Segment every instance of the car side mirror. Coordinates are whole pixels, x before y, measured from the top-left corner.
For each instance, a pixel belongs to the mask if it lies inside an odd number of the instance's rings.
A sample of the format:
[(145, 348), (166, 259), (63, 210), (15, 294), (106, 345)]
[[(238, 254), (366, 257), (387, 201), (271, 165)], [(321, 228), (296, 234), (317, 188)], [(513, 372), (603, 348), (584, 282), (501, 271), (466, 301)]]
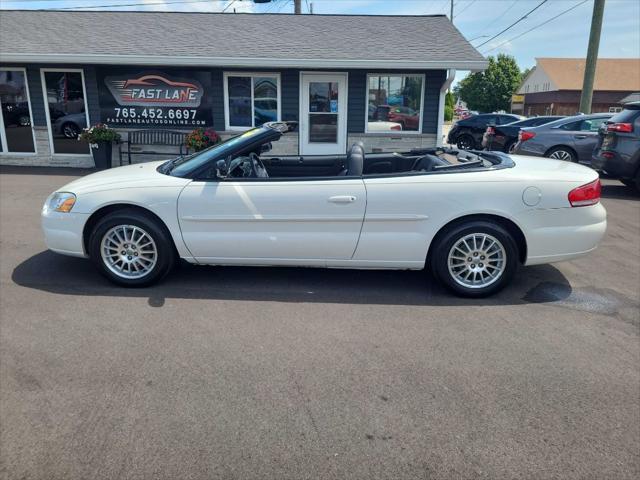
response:
[(217, 173), (218, 178), (226, 178), (228, 175), (228, 166), (226, 160), (222, 159), (221, 159), (216, 162), (216, 165)]

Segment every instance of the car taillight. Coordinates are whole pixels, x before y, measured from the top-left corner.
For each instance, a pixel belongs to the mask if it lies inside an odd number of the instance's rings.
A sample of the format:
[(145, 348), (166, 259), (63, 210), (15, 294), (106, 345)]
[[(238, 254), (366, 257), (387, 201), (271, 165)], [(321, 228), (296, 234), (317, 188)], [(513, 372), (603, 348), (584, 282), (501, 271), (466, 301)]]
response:
[(572, 207), (588, 206), (596, 204), (600, 201), (601, 193), (601, 187), (600, 178), (594, 181), (585, 185), (578, 187), (569, 192), (568, 199)]
[(633, 125), (630, 123), (613, 123), (607, 125), (607, 131), (623, 132), (628, 133), (633, 132)]
[(489, 135), (495, 135), (495, 128), (491, 126), (490, 126), (486, 128), (486, 133)]
[(397, 124), (399, 125), (393, 125), (389, 128), (392, 130), (396, 130), (401, 131), (402, 129), (401, 125)]
[(520, 131), (518, 135), (518, 138), (520, 142), (523, 142), (528, 140), (534, 138), (536, 134), (533, 132), (524, 131)]

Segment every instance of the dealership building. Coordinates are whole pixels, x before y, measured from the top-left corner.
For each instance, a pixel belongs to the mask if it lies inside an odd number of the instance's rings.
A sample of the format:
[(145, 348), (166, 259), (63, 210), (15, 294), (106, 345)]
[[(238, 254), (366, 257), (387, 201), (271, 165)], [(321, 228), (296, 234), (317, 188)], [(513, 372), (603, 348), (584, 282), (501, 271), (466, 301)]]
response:
[[(483, 70), (487, 63), (445, 16), (378, 16), (231, 14), (136, 12), (1, 11), (0, 16), (0, 164), (93, 167), (88, 144), (77, 140), (78, 133), (90, 124), (105, 123), (121, 132), (124, 140), (130, 132), (141, 130), (172, 130), (186, 133), (197, 127), (214, 128), (224, 139), (270, 120), (299, 121), (299, 132), (287, 134), (273, 149), (278, 154), (310, 155), (343, 153), (352, 142), (363, 141), (367, 151), (432, 146), (440, 143), (445, 93), (457, 70)], [(117, 147), (112, 160), (117, 163)]]

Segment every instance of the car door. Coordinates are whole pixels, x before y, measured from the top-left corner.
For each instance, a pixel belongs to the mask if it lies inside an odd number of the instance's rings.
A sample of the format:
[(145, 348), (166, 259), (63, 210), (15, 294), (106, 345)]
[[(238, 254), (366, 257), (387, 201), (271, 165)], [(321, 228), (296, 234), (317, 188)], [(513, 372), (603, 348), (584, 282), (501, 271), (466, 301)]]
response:
[(365, 213), (366, 193), (362, 178), (335, 177), (324, 179), (240, 179), (199, 181), (195, 180), (185, 187), (178, 200), (178, 218), (185, 243), (194, 257), (202, 263), (288, 265), (302, 264), (324, 266), (327, 259), (341, 260), (350, 259), (355, 251)]
[(593, 151), (597, 145), (598, 141), (598, 131), (601, 124), (607, 120), (608, 116), (602, 116), (582, 120), (579, 125), (579, 130), (572, 132), (573, 136), (574, 147), (579, 161), (590, 162)]

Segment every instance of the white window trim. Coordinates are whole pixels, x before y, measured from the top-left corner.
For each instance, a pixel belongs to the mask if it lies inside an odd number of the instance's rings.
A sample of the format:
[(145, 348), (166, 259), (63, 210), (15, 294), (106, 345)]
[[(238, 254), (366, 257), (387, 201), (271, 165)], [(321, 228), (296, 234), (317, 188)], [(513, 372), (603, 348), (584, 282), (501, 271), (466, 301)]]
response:
[[(365, 92), (365, 134), (376, 135), (376, 136), (383, 135), (391, 136), (408, 135), (420, 135), (422, 134), (424, 115), (424, 100), (426, 88), (426, 74), (398, 73), (367, 73), (366, 79)], [(384, 132), (368, 132), (368, 115), (369, 93), (369, 78), (376, 76), (399, 77), (419, 77), (422, 79), (422, 83), (420, 105), (420, 110), (419, 129), (416, 131), (408, 131), (408, 130)]]
[(3, 115), (0, 113), (0, 133), (3, 150), (0, 155), (23, 156), (32, 156), (37, 155), (37, 146), (34, 129), (33, 117), (31, 99), (29, 88), (29, 84), (27, 75), (26, 68), (22, 67), (0, 67), (0, 71), (19, 71), (23, 72), (25, 81), (25, 88), (27, 96), (30, 119), (30, 124), (34, 148), (34, 152), (14, 152), (8, 151), (8, 146), (6, 138), (6, 133), (4, 123)]
[[(235, 71), (231, 72), (223, 72), (223, 79), (224, 106), (225, 126), (225, 131), (246, 131), (255, 127), (255, 118), (253, 114), (254, 102), (254, 78), (259, 77), (273, 77), (277, 78), (277, 121), (281, 121), (281, 74), (274, 72), (248, 72)], [(251, 77), (251, 86), (252, 126), (247, 127), (243, 126), (231, 126), (230, 123), (229, 100), (228, 81), (229, 77)]]
[(56, 153), (54, 147), (52, 127), (49, 111), (48, 95), (47, 93), (45, 75), (46, 72), (57, 72), (80, 73), (81, 75), (83, 91), (83, 97), (85, 110), (86, 124), (88, 128), (90, 126), (89, 119), (87, 99), (86, 86), (85, 78), (83, 69), (61, 68), (42, 68), (40, 69), (43, 94), (43, 100), (47, 122), (50, 150), (52, 156), (61, 156), (84, 157), (92, 154), (88, 145), (87, 146), (87, 154), (69, 153)]

